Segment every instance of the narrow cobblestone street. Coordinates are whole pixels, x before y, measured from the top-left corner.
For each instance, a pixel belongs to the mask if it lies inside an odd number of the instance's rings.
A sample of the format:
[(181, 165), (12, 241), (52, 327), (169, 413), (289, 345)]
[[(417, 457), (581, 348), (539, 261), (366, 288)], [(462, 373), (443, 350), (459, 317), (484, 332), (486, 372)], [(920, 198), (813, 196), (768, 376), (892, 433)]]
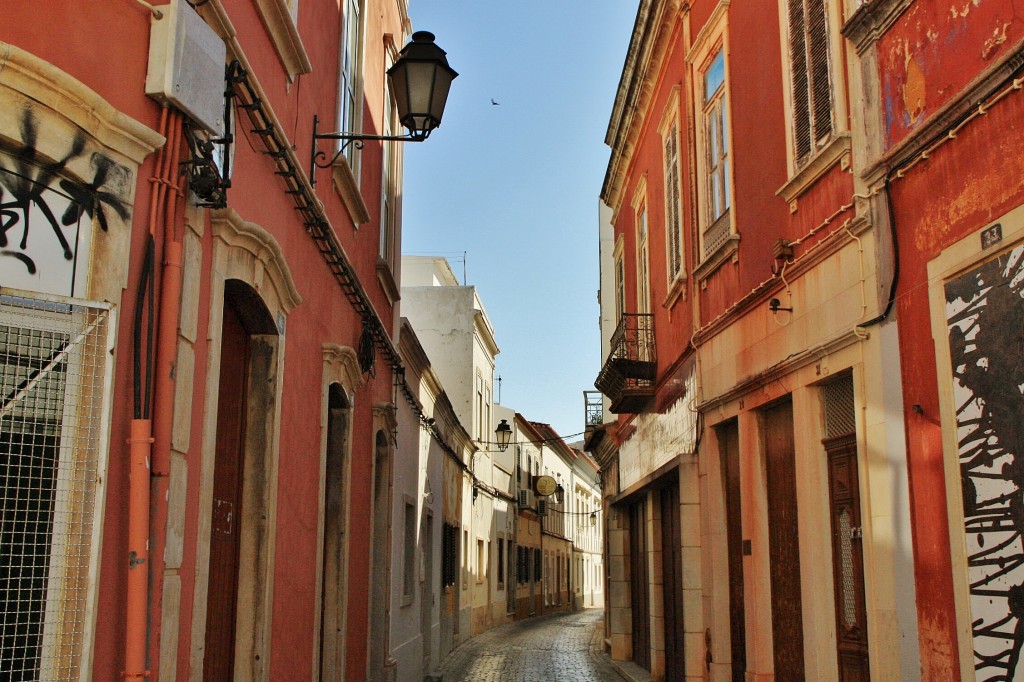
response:
[(495, 628), (468, 641), (454, 651), (445, 661), (441, 669), (444, 682), (537, 682), (560, 681), (622, 682), (622, 678), (614, 669), (600, 643), (601, 609), (588, 609), (580, 612), (556, 614), (529, 619)]

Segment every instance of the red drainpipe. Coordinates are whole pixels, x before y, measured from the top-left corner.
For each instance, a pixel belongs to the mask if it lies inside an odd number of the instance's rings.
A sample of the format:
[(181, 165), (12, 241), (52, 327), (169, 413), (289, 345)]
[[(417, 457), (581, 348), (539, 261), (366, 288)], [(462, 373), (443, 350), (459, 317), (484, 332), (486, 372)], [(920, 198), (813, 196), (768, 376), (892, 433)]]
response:
[[(149, 676), (146, 666), (146, 638), (148, 590), (148, 547), (149, 467), (151, 443), (151, 422), (145, 414), (133, 420), (130, 426), (129, 453), (128, 569), (126, 579), (126, 610), (125, 667), (122, 676), (126, 679), (141, 679)], [(148, 230), (151, 236), (155, 231), (166, 188), (166, 144), (158, 151), (154, 164), (154, 174), (150, 179), (150, 190)], [(159, 133), (166, 137), (169, 111), (165, 106), (161, 113)], [(144, 281), (138, 286), (146, 286)]]

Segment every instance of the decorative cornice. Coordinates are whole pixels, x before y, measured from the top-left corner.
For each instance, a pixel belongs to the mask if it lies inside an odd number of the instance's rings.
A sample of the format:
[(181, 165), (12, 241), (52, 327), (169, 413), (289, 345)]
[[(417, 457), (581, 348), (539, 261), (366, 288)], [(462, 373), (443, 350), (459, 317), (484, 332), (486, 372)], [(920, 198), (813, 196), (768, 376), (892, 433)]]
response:
[(863, 55), (895, 22), (904, 11), (912, 4), (915, 0), (869, 0), (858, 8), (842, 28), (842, 34), (852, 42), (859, 55)]
[(396, 436), (398, 427), (397, 412), (397, 408), (395, 404), (391, 403), (375, 403), (373, 406), (374, 426), (375, 430), (383, 429), (391, 436), (392, 444), (397, 446), (397, 441)]
[(322, 353), (325, 373), (332, 379), (341, 384), (349, 393), (349, 398), (363, 383), (363, 377), (356, 352), (350, 347), (326, 342), (322, 347)]
[(975, 108), (1024, 66), (1024, 38), (1011, 48), (1001, 58), (980, 74), (955, 97), (934, 113), (912, 132), (867, 167), (861, 175), (872, 185), (891, 169), (898, 167), (918, 155), (956, 122)]
[(282, 249), (272, 234), (257, 224), (244, 220), (234, 209), (229, 208), (211, 210), (211, 224), (214, 237), (233, 247), (248, 252), (270, 277), (283, 312), (287, 314), (302, 301), (295, 284)]
[(8, 43), (0, 42), (0, 87), (8, 88), (47, 107), (93, 137), (97, 142), (139, 164), (156, 149), (164, 144), (165, 138), (145, 125), (117, 110), (96, 92), (65, 72), (26, 51)]
[(840, 132), (835, 137), (781, 187), (776, 191), (776, 195), (788, 203), (794, 201), (807, 189), (816, 183), (838, 163), (843, 164), (843, 168), (848, 168), (851, 162), (852, 148), (851, 136), (849, 132)]
[(654, 80), (665, 57), (672, 24), (679, 14), (689, 10), (689, 3), (676, 0), (641, 0), (604, 142), (611, 147), (611, 155), (601, 191), (601, 199), (615, 211), (618, 207), (622, 182), (639, 137), (636, 130), (646, 119), (654, 94)]
[(721, 23), (728, 10), (730, 4), (730, 0), (719, 0), (711, 14), (704, 23), (697, 35), (693, 40), (685, 58), (688, 63), (692, 64), (700, 54), (706, 50), (708, 43), (718, 31)]
[(359, 184), (346, 157), (341, 154), (332, 166), (332, 175), (334, 188), (346, 209), (356, 228), (360, 225), (368, 223), (371, 217), (368, 209), (361, 195)]
[(303, 45), (295, 22), (285, 0), (254, 0), (262, 20), (287, 72), (289, 81), (294, 81), (299, 74), (311, 73), (312, 65)]

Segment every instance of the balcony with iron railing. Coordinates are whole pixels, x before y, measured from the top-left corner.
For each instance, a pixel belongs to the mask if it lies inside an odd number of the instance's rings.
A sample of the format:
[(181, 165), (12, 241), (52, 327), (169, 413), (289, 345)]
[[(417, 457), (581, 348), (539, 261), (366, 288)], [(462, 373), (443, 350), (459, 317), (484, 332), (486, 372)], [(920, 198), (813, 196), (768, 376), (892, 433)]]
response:
[(584, 391), (585, 415), (584, 450), (590, 452), (603, 437), (604, 433), (604, 397), (600, 391)]
[(594, 385), (611, 400), (610, 410), (616, 413), (640, 413), (653, 396), (656, 376), (656, 352), (654, 340), (654, 323), (652, 314), (638, 313), (624, 313), (611, 339), (611, 351)]

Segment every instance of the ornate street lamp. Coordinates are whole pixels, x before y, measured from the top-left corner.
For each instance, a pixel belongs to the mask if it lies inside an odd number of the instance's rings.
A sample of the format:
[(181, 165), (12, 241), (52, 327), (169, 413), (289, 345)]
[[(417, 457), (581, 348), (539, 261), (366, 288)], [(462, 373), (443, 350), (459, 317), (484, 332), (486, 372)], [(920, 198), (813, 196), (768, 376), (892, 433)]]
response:
[(556, 503), (562, 504), (564, 500), (565, 488), (560, 484), (558, 484), (555, 490), (554, 495)]
[[(310, 184), (315, 184), (315, 168), (329, 168), (352, 142), (361, 147), (363, 142), (369, 140), (402, 141), (423, 141), (440, 125), (451, 83), (458, 75), (447, 63), (445, 52), (434, 43), (435, 36), (426, 30), (413, 33), (411, 42), (404, 46), (397, 61), (387, 72), (400, 123), (408, 129), (408, 134), (401, 136), (369, 135), (351, 132), (318, 133), (318, 117), (314, 115), (312, 142), (312, 156), (310, 168)], [(337, 152), (328, 160), (328, 153), (316, 150), (317, 141), (323, 139), (344, 140)]]
[(502, 452), (506, 451), (511, 440), (512, 430), (506, 419), (502, 419), (498, 426), (496, 427), (495, 432), (497, 446), (499, 451)]

